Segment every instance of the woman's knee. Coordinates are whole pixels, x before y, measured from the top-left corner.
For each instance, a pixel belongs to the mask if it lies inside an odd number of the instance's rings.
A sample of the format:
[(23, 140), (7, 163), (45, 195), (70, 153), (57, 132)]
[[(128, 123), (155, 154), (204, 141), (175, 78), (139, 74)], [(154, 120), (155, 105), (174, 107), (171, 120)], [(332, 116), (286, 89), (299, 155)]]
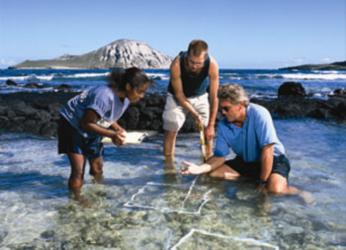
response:
[(82, 177), (70, 176), (69, 182), (68, 184), (69, 188), (73, 190), (81, 188), (83, 184), (83, 179)]
[(102, 158), (96, 158), (98, 159), (91, 160), (90, 163), (90, 173), (91, 175), (95, 175), (102, 174), (103, 172), (103, 162)]

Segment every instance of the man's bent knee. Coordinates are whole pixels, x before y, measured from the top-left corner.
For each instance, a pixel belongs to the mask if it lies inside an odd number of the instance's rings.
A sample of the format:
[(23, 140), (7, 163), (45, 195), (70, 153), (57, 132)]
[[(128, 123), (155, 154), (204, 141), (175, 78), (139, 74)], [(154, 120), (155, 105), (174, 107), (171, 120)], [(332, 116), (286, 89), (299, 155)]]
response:
[(213, 171), (209, 173), (208, 173), (210, 177), (216, 178), (220, 178), (224, 179), (225, 177), (225, 173), (224, 171), (216, 170), (214, 171)]
[(287, 187), (287, 183), (280, 182), (278, 183), (279, 182), (274, 183), (272, 182), (268, 182), (267, 187), (267, 191), (273, 194), (280, 195), (282, 195), (286, 193)]

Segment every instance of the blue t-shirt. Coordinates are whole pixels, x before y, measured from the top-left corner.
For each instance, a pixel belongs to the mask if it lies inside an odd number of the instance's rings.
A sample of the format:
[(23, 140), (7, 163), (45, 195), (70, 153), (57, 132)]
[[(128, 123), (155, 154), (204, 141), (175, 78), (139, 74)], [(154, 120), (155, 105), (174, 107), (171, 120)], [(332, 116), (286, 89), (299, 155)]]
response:
[(218, 124), (216, 143), (214, 154), (217, 157), (226, 157), (230, 152), (230, 147), (234, 152), (234, 153), (242, 158), (246, 162), (256, 162), (260, 161), (261, 151), (263, 147), (269, 144), (274, 144), (274, 155), (277, 156), (285, 153), (284, 147), (278, 138), (276, 132), (271, 116), (268, 110), (261, 106), (256, 104), (250, 103), (247, 108), (246, 118), (241, 128), (236, 126), (225, 118)]
[(85, 91), (71, 99), (68, 102), (61, 110), (60, 113), (82, 136), (86, 137), (93, 137), (98, 136), (93, 133), (87, 132), (80, 127), (80, 122), (84, 114), (87, 109), (93, 109), (101, 118), (97, 123), (104, 127), (108, 127), (109, 126), (120, 118), (125, 111), (129, 105), (129, 101), (126, 97), (123, 103), (109, 86), (103, 85), (101, 86), (97, 86)]

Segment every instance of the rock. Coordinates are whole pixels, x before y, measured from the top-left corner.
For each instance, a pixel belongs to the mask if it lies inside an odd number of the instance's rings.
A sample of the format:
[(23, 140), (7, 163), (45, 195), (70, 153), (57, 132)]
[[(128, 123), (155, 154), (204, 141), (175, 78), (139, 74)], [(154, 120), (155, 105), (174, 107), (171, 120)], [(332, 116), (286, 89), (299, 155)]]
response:
[(33, 106), (27, 104), (23, 102), (19, 102), (21, 103), (18, 103), (13, 106), (13, 110), (17, 116), (33, 117), (36, 114), (37, 110), (32, 107)]
[(50, 114), (53, 120), (58, 120), (60, 116), (59, 114), (60, 110), (62, 107), (62, 105), (58, 103), (53, 103), (48, 105), (48, 111)]
[(151, 94), (147, 96), (145, 102), (146, 100), (146, 106), (163, 107), (164, 107), (165, 103), (165, 96), (159, 95)]
[(64, 55), (60, 57), (49, 60), (34, 60), (36, 61), (27, 60), (15, 66), (17, 68), (23, 68), (21, 67), (29, 68), (38, 67), (45, 68), (64, 67), (71, 68), (69, 67), (90, 68), (126, 68), (135, 66), (141, 68), (169, 68), (172, 59), (168, 56), (164, 54), (144, 43), (139, 41), (124, 39), (117, 40), (100, 48), (82, 55)]
[(66, 84), (62, 84), (58, 85), (55, 89), (58, 89), (56, 90), (63, 92), (67, 92), (71, 91), (72, 87), (70, 85)]
[(16, 117), (16, 113), (11, 109), (8, 109), (7, 112), (7, 117), (11, 120), (15, 118)]
[(14, 81), (10, 79), (6, 80), (5, 84), (8, 86), (18, 86), (18, 84)]
[(151, 130), (158, 131), (162, 131), (162, 121), (163, 120), (155, 119), (150, 123), (150, 125), (149, 129)]
[(42, 121), (44, 123), (49, 122), (49, 121), (51, 118), (51, 116), (47, 111), (43, 110), (38, 110), (35, 114), (35, 118), (38, 120)]
[(335, 109), (334, 109), (332, 113), (340, 120), (346, 120), (346, 102), (343, 102), (339, 103)]
[(332, 93), (333, 94), (328, 95), (331, 97), (337, 96), (338, 97), (346, 97), (346, 90), (343, 88), (337, 88), (339, 89), (335, 89)]
[(39, 134), (40, 130), (41, 124), (38, 123), (37, 120), (34, 120), (31, 119), (24, 121), (23, 125), (25, 129), (25, 131), (30, 132), (28, 133)]
[[(59, 118), (59, 112), (61, 108), (69, 99), (73, 97), (76, 93), (71, 93), (58, 92), (54, 93), (24, 93), (6, 94), (0, 95), (2, 99), (0, 103), (0, 128), (4, 131), (14, 131), (18, 132), (23, 131), (31, 133), (50, 137), (56, 134), (56, 125)], [(326, 100), (321, 100), (306, 98), (299, 96), (288, 96), (275, 99), (252, 99), (251, 102), (257, 103), (267, 108), (274, 117), (309, 117), (326, 120), (334, 120), (340, 122), (346, 122), (346, 98), (338, 96), (333, 96)], [(127, 130), (153, 130), (163, 132), (162, 116), (165, 102), (165, 96), (158, 94), (148, 94), (138, 103), (131, 104), (118, 123)], [(180, 132), (197, 132), (196, 126), (192, 117), (188, 113), (185, 123)], [(219, 111), (218, 120), (223, 118)]]
[(316, 109), (308, 113), (310, 114), (307, 114), (311, 117), (318, 119), (326, 119), (330, 117), (329, 112), (327, 109), (321, 108), (317, 108), (319, 109)]
[(162, 77), (158, 76), (154, 76), (150, 78), (154, 81), (158, 80), (162, 80)]
[(13, 118), (10, 123), (10, 127), (11, 131), (22, 132), (26, 131), (25, 130), (25, 129), (24, 125), (23, 125), (26, 118), (22, 116), (17, 116)]
[(155, 119), (157, 117), (162, 117), (163, 109), (159, 107), (148, 107), (142, 111), (141, 116), (141, 120), (142, 118), (150, 121)]
[(0, 106), (0, 116), (6, 115), (7, 113), (7, 109), (9, 109), (5, 106)]
[(10, 123), (9, 119), (5, 116), (0, 116), (0, 129), (5, 129), (9, 128), (10, 124)]
[(57, 131), (57, 127), (58, 127), (57, 123), (51, 122), (49, 123), (47, 123), (43, 124), (42, 128), (40, 130), (40, 135), (44, 136), (45, 137), (52, 137), (56, 136)]
[(297, 82), (285, 82), (279, 87), (278, 92), (278, 97), (289, 96), (301, 97), (305, 97), (306, 96), (306, 92), (304, 88), (301, 83)]
[(38, 83), (28, 83), (24, 85), (25, 88), (29, 88), (36, 89), (43, 88), (44, 86), (42, 84)]
[(132, 106), (128, 108), (128, 109), (123, 116), (122, 120), (125, 122), (125, 125), (127, 129), (136, 129), (137, 125), (139, 121), (140, 113), (138, 109), (138, 108)]

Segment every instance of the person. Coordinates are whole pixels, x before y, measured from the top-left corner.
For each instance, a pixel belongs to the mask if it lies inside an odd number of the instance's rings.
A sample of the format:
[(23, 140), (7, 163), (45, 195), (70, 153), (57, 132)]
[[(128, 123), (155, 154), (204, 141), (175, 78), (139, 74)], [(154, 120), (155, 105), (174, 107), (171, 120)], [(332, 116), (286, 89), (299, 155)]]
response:
[(213, 140), (215, 133), (214, 127), (217, 114), (218, 104), (217, 94), (219, 83), (219, 78), (218, 65), (215, 59), (208, 55), (208, 44), (202, 40), (194, 40), (190, 42), (187, 51), (181, 52), (172, 62), (170, 68), (170, 79), (163, 116), (164, 142), (164, 154), (166, 161), (172, 163), (174, 159), (176, 138), (178, 133), (185, 121), (187, 113), (189, 112), (199, 127), (204, 127), (204, 131), (207, 142), (206, 153), (208, 157), (212, 154)]
[(151, 81), (142, 70), (133, 67), (120, 71), (114, 71), (109, 75), (109, 85), (97, 86), (85, 91), (71, 99), (67, 103), (60, 111), (60, 120), (58, 126), (58, 154), (67, 154), (71, 167), (71, 171), (68, 183), (69, 188), (77, 197), (83, 184), (86, 161), (90, 163), (90, 174), (99, 182), (102, 178), (103, 160), (102, 156), (103, 152), (103, 145), (101, 141), (102, 137), (109, 137), (115, 145), (123, 145), (126, 136), (126, 132), (117, 122), (128, 107), (130, 103), (139, 101), (144, 95), (151, 83)]
[[(200, 165), (196, 165), (190, 162), (184, 162), (183, 165), (187, 168), (182, 170), (183, 174), (197, 174), (209, 173), (210, 176), (231, 180), (237, 179), (241, 176), (249, 177), (257, 181), (257, 190), (277, 194), (299, 194), (299, 189), (288, 185), (288, 180), (290, 169), (290, 164), (285, 154), (285, 150), (277, 135), (271, 116), (268, 110), (261, 106), (250, 102), (247, 94), (243, 88), (239, 85), (233, 84), (229, 84), (220, 87), (219, 94), (220, 108), (225, 118), (218, 123), (217, 132), (216, 143), (214, 151), (214, 156), (208, 160), (205, 164)], [(230, 160), (225, 160), (230, 153), (230, 148), (237, 156)]]

